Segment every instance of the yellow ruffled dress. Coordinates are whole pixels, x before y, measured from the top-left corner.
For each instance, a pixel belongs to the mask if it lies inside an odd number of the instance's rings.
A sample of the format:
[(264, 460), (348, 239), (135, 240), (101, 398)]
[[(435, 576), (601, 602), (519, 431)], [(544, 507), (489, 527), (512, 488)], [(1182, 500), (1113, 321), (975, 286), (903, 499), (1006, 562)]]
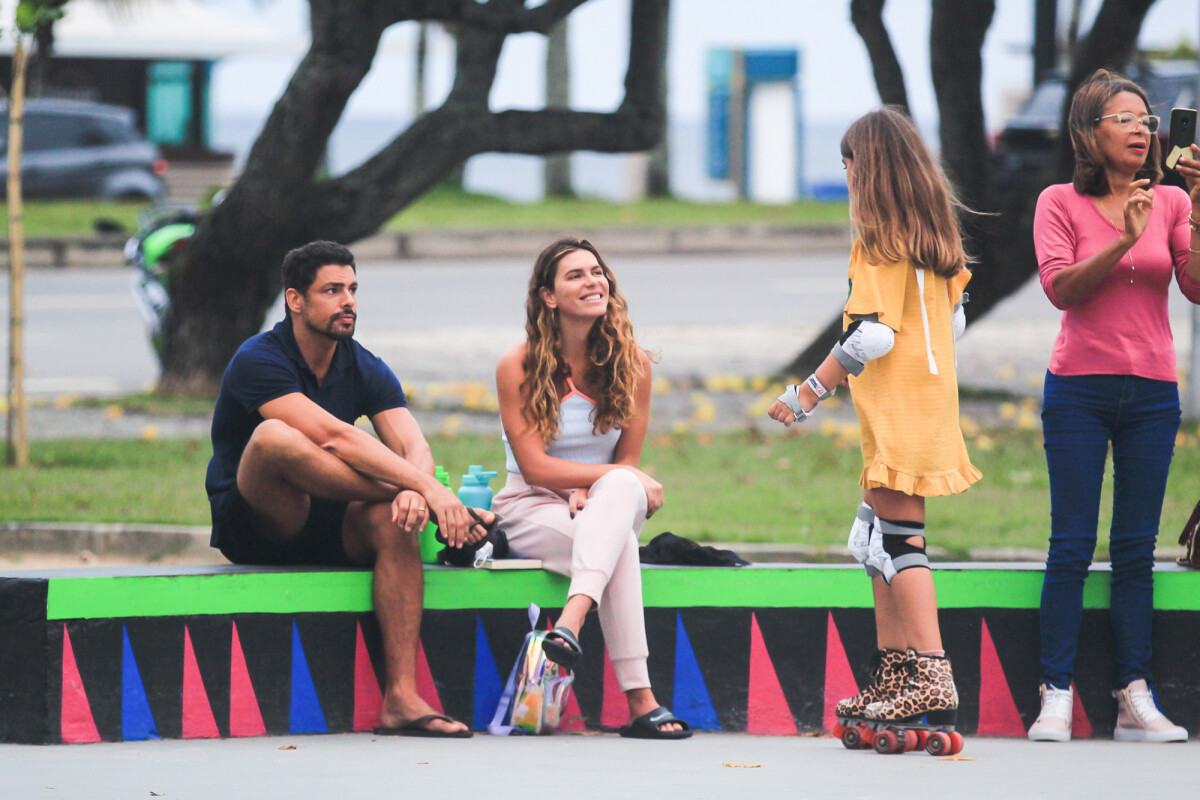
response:
[(858, 240), (852, 248), (849, 272), (850, 294), (844, 309), (844, 328), (850, 324), (853, 315), (878, 314), (878, 320), (895, 331), (895, 345), (887, 355), (868, 362), (862, 374), (849, 380), (861, 431), (861, 447), (865, 464), (859, 482), (865, 488), (887, 488), (911, 495), (928, 497), (961, 493), (983, 476), (970, 462), (961, 430), (952, 313), (972, 275), (964, 269), (950, 280), (906, 262), (880, 265), (869, 263)]

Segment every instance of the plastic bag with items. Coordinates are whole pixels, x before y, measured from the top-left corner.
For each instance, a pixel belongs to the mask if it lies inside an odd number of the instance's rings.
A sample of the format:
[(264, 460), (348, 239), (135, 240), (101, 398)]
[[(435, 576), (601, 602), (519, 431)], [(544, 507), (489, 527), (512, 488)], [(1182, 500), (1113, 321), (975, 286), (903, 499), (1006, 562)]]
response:
[(526, 635), (521, 650), (509, 676), (494, 717), (488, 728), (489, 733), (496, 735), (523, 734), (550, 734), (560, 725), (569, 699), (574, 676), (571, 672), (546, 658), (542, 645), (547, 632), (535, 630), (541, 609), (535, 604), (531, 604), (528, 611), (532, 631)]

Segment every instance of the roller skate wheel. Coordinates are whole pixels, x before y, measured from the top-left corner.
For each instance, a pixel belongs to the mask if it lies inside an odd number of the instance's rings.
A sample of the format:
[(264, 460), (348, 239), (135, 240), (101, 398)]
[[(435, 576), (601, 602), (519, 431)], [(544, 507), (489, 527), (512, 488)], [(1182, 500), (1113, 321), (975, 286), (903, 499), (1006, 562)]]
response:
[(928, 741), (929, 733), (923, 730), (909, 732), (909, 738), (915, 740), (910, 749), (915, 750), (924, 750)]
[(964, 750), (965, 742), (963, 735), (956, 731), (949, 732), (952, 748), (949, 754), (954, 755)]
[(844, 747), (848, 749), (858, 749), (864, 746), (862, 737), (857, 726), (844, 727), (841, 733), (840, 738)]
[(950, 735), (940, 731), (929, 734), (926, 749), (929, 754), (935, 756), (949, 755), (952, 748), (952, 741)]
[(872, 743), (876, 752), (880, 754), (889, 754), (903, 752), (903, 745), (896, 733), (892, 731), (888, 730), (876, 734)]

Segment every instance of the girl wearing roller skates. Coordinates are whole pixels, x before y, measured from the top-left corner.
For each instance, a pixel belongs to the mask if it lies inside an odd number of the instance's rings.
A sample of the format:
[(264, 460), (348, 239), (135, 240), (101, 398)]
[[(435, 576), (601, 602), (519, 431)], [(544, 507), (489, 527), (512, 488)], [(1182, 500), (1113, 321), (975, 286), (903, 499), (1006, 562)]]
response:
[[(956, 211), (962, 207), (907, 115), (888, 106), (853, 121), (840, 144), (849, 189), (851, 218), (856, 231), (849, 268), (850, 292), (844, 310), (844, 333), (822, 364), (801, 384), (789, 386), (767, 412), (786, 427), (812, 416), (818, 404), (848, 377), (861, 430), (863, 500), (849, 535), (849, 548), (872, 578), (878, 649), (871, 681), (860, 694), (837, 704), (837, 717), (865, 740), (878, 739), (874, 731), (889, 728), (953, 729), (959, 700), (940, 635), (935, 588), (925, 550), (925, 498), (961, 493), (982, 476), (969, 460), (960, 428), (954, 341), (965, 326), (963, 289), (970, 278)], [(935, 736), (930, 751), (955, 752), (962, 747), (960, 734)], [(897, 734), (887, 733), (894, 748)], [(913, 738), (922, 744), (924, 731)]]

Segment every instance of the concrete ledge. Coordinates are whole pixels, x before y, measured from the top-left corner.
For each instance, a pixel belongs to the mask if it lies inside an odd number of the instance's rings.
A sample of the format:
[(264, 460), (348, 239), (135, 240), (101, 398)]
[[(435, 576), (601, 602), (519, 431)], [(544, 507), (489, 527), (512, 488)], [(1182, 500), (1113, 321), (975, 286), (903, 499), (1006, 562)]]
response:
[[(0, 732), (0, 741), (76, 742), (174, 737), (268, 735), (368, 730), (378, 714), (382, 668), (380, 637), (371, 609), (371, 574), (362, 570), (158, 566), (148, 567), (0, 572)], [(862, 686), (875, 644), (870, 586), (856, 566), (792, 564), (737, 569), (645, 567), (643, 578), (652, 683), (659, 698), (700, 729), (773, 734), (816, 732), (830, 728), (832, 704)], [(959, 730), (988, 735), (1021, 735), (1037, 713), (1039, 564), (942, 564), (935, 572), (944, 636), (960, 692)], [(542, 605), (544, 626), (564, 599), (566, 579), (540, 571), (429, 570), (419, 673), (422, 694), (448, 713), (483, 728), (494, 710), (503, 681), (529, 628), (524, 611), (530, 601)], [(1160, 702), (1169, 715), (1195, 732), (1199, 721), (1189, 714), (1200, 701), (1200, 573), (1161, 563), (1155, 570), (1155, 675)], [(1108, 565), (1096, 565), (1088, 581), (1075, 680), (1086, 723), (1077, 720), (1076, 734), (1108, 735), (1114, 723)], [(584, 661), (577, 673), (571, 725), (599, 728), (611, 723), (603, 709), (620, 702), (597, 623), (583, 630)]]

